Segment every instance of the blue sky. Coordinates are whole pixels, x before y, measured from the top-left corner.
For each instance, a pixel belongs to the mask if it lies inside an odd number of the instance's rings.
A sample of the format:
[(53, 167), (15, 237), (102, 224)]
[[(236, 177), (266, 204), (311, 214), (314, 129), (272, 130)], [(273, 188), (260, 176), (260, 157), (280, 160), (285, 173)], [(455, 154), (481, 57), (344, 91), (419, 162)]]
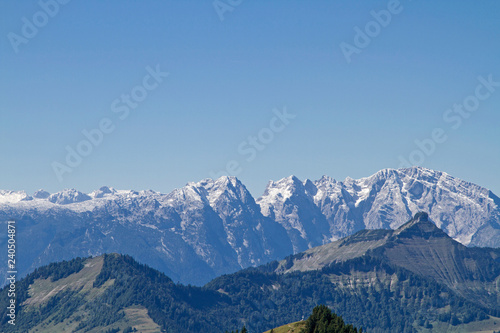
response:
[[(239, 177), (255, 196), (261, 195), (267, 182), (293, 174), (301, 178), (317, 179), (325, 174), (341, 180), (348, 176), (357, 178), (371, 175), (382, 168), (398, 168), (403, 157), (409, 163), (439, 170), (486, 187), (500, 195), (500, 133), (500, 87), (494, 84), (500, 81), (500, 2), (451, 1), (438, 3), (427, 1), (254, 1), (220, 0), (218, 13), (212, 1), (70, 1), (64, 4), (50, 0), (18, 2), (0, 0), (0, 90), (0, 189), (32, 191), (43, 188), (51, 192), (73, 187), (87, 193), (105, 184), (121, 189), (151, 189), (164, 192), (226, 171)], [(95, 145), (81, 133), (99, 128), (104, 118), (109, 133), (95, 136)], [(70, 167), (66, 160), (69, 147), (82, 157)], [(470, 111), (455, 112), (453, 107), (467, 102)], [(340, 45), (358, 49), (346, 58)], [(285, 111), (290, 115), (283, 124), (277, 117)], [(155, 81), (150, 71), (165, 73)], [(127, 105), (122, 96), (137, 97)], [(483, 81), (494, 81), (487, 87)]]

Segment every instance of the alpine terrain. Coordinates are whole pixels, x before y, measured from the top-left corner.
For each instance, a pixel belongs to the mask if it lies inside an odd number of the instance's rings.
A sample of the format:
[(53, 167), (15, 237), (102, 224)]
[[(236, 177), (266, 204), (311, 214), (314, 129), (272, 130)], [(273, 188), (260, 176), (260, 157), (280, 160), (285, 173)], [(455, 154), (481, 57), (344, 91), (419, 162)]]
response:
[(415, 217), (395, 230), (362, 230), (351, 236), (265, 265), (216, 278), (201, 288), (176, 284), (164, 274), (137, 262), (128, 256), (113, 254), (72, 260), (41, 267), (17, 283), (15, 326), (9, 324), (9, 286), (0, 291), (0, 332), (131, 332), (135, 330), (142, 332), (222, 332), (240, 329), (244, 326), (251, 332), (263, 332), (282, 325), (306, 319), (318, 303), (326, 305), (346, 322), (366, 332), (489, 332), (500, 330), (500, 250), (489, 248), (469, 248), (459, 243), (435, 226), (426, 213), (417, 213)]
[[(163, 272), (177, 282), (201, 285), (222, 274), (234, 272), (243, 268), (260, 265), (320, 245), (326, 244), (364, 229), (397, 229), (419, 211), (427, 211), (434, 223), (451, 237), (466, 246), (500, 247), (500, 199), (487, 189), (453, 177), (443, 172), (415, 167), (406, 169), (385, 169), (367, 178), (338, 181), (325, 176), (315, 181), (308, 180), (302, 181), (293, 176), (269, 183), (262, 196), (256, 200), (239, 180), (233, 177), (223, 177), (216, 180), (207, 179), (164, 194), (152, 191), (116, 190), (107, 186), (86, 194), (73, 189), (51, 194), (42, 190), (30, 195), (24, 192), (0, 191), (0, 220), (4, 225), (9, 220), (16, 221), (18, 270), (21, 277), (41, 266), (53, 262), (110, 253), (129, 254), (137, 260)], [(6, 247), (7, 229), (6, 225), (1, 228), (0, 247)], [(7, 251), (0, 252), (0, 260), (6, 262)], [(1, 266), (0, 273), (5, 277), (6, 267)]]

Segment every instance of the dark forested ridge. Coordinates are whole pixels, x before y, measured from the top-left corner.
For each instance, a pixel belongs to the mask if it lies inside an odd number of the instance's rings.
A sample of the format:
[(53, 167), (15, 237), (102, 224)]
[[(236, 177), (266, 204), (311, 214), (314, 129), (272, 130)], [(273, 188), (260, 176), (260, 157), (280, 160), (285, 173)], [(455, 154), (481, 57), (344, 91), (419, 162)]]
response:
[[(498, 294), (492, 295), (486, 303), (473, 298), (464, 297), (463, 290), (454, 290), (445, 283), (431, 275), (426, 276), (397, 265), (394, 259), (370, 249), (361, 256), (329, 264), (317, 269), (281, 272), (284, 264), (290, 270), (308, 255), (296, 256), (287, 260), (218, 277), (203, 287), (186, 286), (175, 283), (165, 275), (147, 266), (139, 264), (129, 256), (114, 254), (59, 263), (43, 267), (17, 283), (17, 319), (15, 328), (7, 323), (8, 288), (0, 291), (0, 332), (17, 332), (35, 328), (42, 332), (74, 331), (79, 332), (129, 331), (141, 326), (147, 333), (146, 326), (157, 326), (156, 331), (175, 332), (214, 332), (234, 331), (244, 327), (250, 332), (261, 332), (306, 318), (318, 304), (324, 304), (346, 322), (367, 332), (416, 332), (420, 327), (429, 329), (436, 325), (456, 325), (481, 321), (500, 314), (498, 306), (488, 306)], [(481, 293), (481, 279), (487, 284), (492, 279), (498, 281), (497, 270), (494, 259), (474, 283)], [(455, 258), (457, 265), (465, 258), (469, 266), (473, 265), (469, 255), (461, 254)], [(472, 249), (477, 252), (484, 251), (483, 256), (491, 255), (491, 249)], [(403, 246), (411, 233), (406, 233), (397, 246)], [(410, 229), (414, 238), (423, 236), (419, 230)]]

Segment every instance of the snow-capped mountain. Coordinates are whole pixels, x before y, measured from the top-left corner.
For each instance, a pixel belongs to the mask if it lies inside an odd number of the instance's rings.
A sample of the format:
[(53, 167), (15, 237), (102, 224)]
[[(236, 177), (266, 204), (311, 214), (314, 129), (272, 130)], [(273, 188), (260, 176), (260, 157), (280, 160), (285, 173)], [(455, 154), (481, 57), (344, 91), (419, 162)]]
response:
[[(164, 272), (175, 280), (195, 284), (202, 284), (219, 275), (239, 270), (243, 267), (256, 266), (293, 253), (292, 245), (284, 228), (261, 214), (260, 208), (243, 184), (235, 177), (223, 177), (217, 180), (208, 179), (197, 183), (191, 183), (168, 194), (163, 194), (152, 191), (119, 191), (105, 186), (87, 195), (73, 189), (50, 194), (42, 190), (38, 191), (31, 197), (24, 192), (0, 191), (0, 220), (4, 223), (10, 219), (17, 221), (17, 241), (18, 271), (24, 274), (41, 265), (54, 261), (67, 260), (79, 256), (91, 256), (113, 252), (128, 254)], [(6, 225), (0, 237), (0, 246), (7, 244)], [(8, 254), (1, 253), (0, 258)]]
[(320, 210), (329, 227), (329, 234), (322, 233), (325, 242), (347, 236), (362, 229), (396, 229), (411, 218), (418, 211), (429, 212), (431, 219), (450, 236), (465, 245), (500, 247), (500, 199), (490, 191), (477, 185), (453, 177), (443, 172), (417, 167), (404, 169), (384, 169), (369, 177), (356, 180), (349, 178), (341, 182), (325, 176), (314, 182), (307, 180), (301, 183), (296, 180), (292, 183), (287, 178), (276, 183), (270, 182), (263, 196), (257, 200), (265, 216), (273, 217), (286, 228), (290, 235), (300, 234), (302, 239), (314, 245), (320, 245), (316, 234), (310, 234), (304, 230), (315, 229), (308, 219), (297, 219), (297, 212), (304, 208), (305, 201), (309, 207), (313, 201), (315, 207), (307, 211)]
[[(0, 231), (0, 247), (5, 247), (7, 240), (6, 220), (17, 220), (17, 268), (21, 276), (44, 264), (76, 257), (115, 252), (127, 254), (166, 273), (175, 281), (197, 284), (203, 284), (216, 276), (284, 257), (343, 237), (362, 229), (397, 228), (419, 211), (427, 211), (433, 221), (449, 235), (465, 245), (500, 247), (500, 199), (486, 189), (452, 177), (442, 172), (419, 168), (398, 169), (385, 169), (367, 178), (338, 181), (325, 176), (316, 181), (302, 181), (293, 176), (269, 183), (263, 195), (256, 201), (241, 182), (233, 177), (223, 177), (216, 180), (207, 179), (164, 194), (152, 191), (126, 191), (105, 187), (87, 194), (71, 189), (52, 194), (40, 189), (31, 196), (24, 192), (0, 191), (0, 220), (4, 225)], [(7, 251), (0, 253), (0, 260), (7, 261)], [(0, 267), (0, 274), (5, 273), (5, 268)]]

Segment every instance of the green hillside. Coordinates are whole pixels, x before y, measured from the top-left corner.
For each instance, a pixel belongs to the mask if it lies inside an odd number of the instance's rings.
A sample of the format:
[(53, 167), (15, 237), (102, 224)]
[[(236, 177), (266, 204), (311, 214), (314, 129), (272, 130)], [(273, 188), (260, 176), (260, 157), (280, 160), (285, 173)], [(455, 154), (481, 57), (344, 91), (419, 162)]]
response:
[[(500, 331), (498, 303), (499, 292), (498, 275), (499, 263), (492, 249), (455, 250), (453, 240), (449, 252), (438, 240), (443, 236), (435, 229), (428, 233), (421, 231), (428, 227), (423, 223), (412, 223), (396, 236), (381, 232), (363, 232), (345, 240), (342, 246), (337, 244), (329, 263), (314, 261), (318, 253), (329, 251), (323, 247), (285, 260), (219, 277), (201, 288), (176, 284), (164, 274), (138, 263), (132, 257), (115, 254), (92, 258), (80, 258), (43, 267), (17, 282), (17, 315), (15, 328), (7, 322), (8, 288), (0, 290), (0, 332), (102, 332), (138, 330), (144, 332), (167, 332), (171, 333), (210, 332), (218, 333), (240, 329), (245, 325), (250, 333), (262, 332), (275, 328), (292, 330), (295, 324), (281, 326), (308, 317), (315, 305), (324, 304), (347, 322), (370, 333), (444, 332), (485, 332)], [(457, 279), (458, 289), (430, 273), (418, 274), (418, 267), (424, 264), (438, 272), (443, 271), (453, 263), (456, 267), (452, 276)], [(394, 259), (393, 247), (415, 262), (414, 267)], [(356, 255), (337, 261), (332, 258), (354, 247)], [(429, 258), (430, 265), (422, 258), (412, 259), (410, 255), (427, 255), (436, 254), (436, 259)], [(315, 262), (315, 269), (308, 268), (308, 262)], [(486, 289), (490, 294), (488, 298), (482, 298)], [(371, 246), (374, 242), (383, 246)], [(361, 247), (367, 248), (363, 255)], [(298, 264), (302, 269), (294, 269)]]
[(269, 330), (263, 333), (301, 333), (302, 329), (306, 328), (305, 327), (305, 321), (301, 321), (289, 324), (288, 324), (272, 329), (272, 332)]

